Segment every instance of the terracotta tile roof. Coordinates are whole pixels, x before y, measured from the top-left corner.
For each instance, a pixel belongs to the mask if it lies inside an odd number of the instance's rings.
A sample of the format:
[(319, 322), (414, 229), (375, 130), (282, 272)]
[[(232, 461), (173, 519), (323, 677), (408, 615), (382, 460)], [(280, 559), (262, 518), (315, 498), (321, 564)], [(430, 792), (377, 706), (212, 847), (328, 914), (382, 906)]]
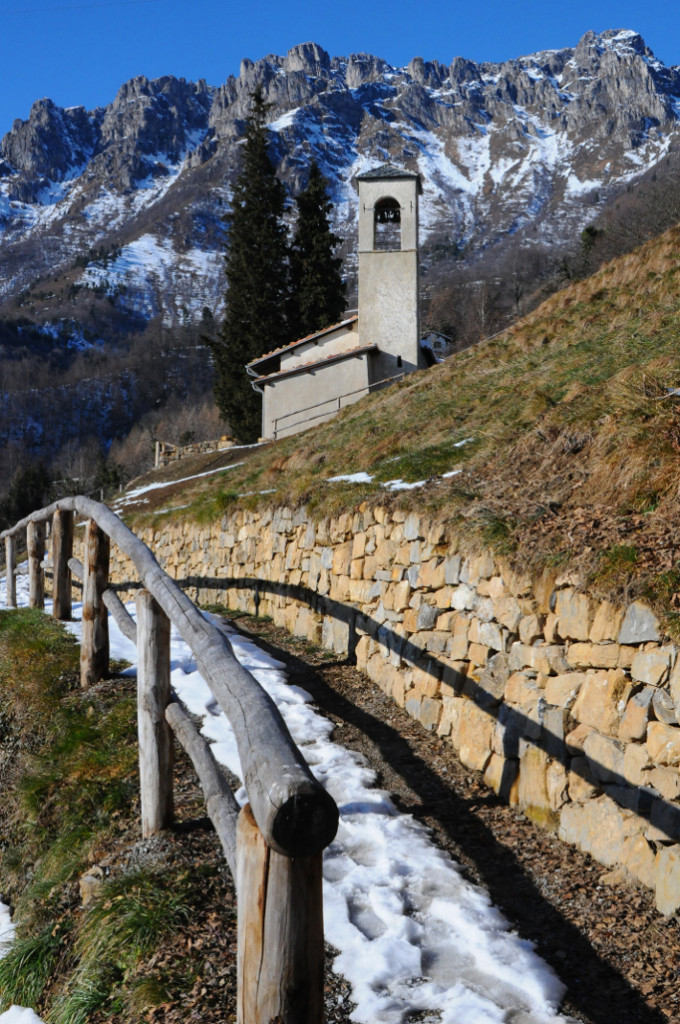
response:
[(304, 337), (279, 348), (264, 354), (248, 363), (247, 366), (254, 366), (279, 354), (289, 351), (302, 344), (323, 336), (341, 327), (354, 323), (358, 321), (358, 315), (356, 314), (347, 319)]
[(349, 357), (354, 357), (361, 354), (373, 351), (377, 351), (378, 347), (376, 343), (360, 346), (342, 352), (329, 355), (321, 359), (315, 360), (297, 365), (286, 370), (260, 376), (252, 380), (252, 384), (265, 384), (301, 372), (307, 372), (313, 368), (328, 364), (335, 361), (341, 361)]

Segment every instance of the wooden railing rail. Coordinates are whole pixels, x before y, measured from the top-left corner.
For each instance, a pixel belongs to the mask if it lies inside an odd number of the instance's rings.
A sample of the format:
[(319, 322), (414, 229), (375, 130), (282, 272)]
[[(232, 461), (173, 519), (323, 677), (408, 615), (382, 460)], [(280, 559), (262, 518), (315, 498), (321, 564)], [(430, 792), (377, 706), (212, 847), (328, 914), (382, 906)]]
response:
[[(238, 975), (238, 1024), (320, 1024), (323, 1016), (323, 937), (320, 854), (336, 835), (338, 807), (310, 771), (271, 698), (235, 657), (226, 633), (208, 621), (160, 566), (147, 546), (106, 506), (84, 496), (71, 496), (35, 512), (0, 535), (5, 541), (7, 572), (7, 605), (16, 607), (14, 539), (25, 530), (28, 540), (29, 605), (44, 608), (44, 567), (50, 565), (53, 575), (53, 615), (66, 621), (71, 615), (71, 576), (82, 579), (83, 595), (81, 657), (81, 685), (87, 690), (109, 670), (108, 610), (138, 650), (138, 724), (143, 835), (150, 835), (172, 823), (172, 732), (188, 753), (200, 779), (208, 811), (237, 884), (239, 922)], [(249, 801), (241, 811), (209, 747), (170, 690), (170, 624), (193, 651), (199, 670), (234, 729)], [(144, 589), (138, 593), (136, 624), (108, 583), (109, 542), (113, 541), (134, 564)], [(72, 556), (75, 512), (87, 519), (83, 562)], [(51, 558), (45, 562), (45, 524), (51, 522)]]

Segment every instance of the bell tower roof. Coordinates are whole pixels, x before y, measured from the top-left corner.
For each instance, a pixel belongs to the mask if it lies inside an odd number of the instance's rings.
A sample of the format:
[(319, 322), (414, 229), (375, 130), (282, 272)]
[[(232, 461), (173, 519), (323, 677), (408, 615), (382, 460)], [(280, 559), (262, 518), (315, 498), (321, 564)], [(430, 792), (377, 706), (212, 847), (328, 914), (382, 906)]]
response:
[(420, 174), (388, 163), (377, 166), (356, 176), (356, 181), (405, 180), (415, 180), (418, 195), (422, 194), (422, 186)]

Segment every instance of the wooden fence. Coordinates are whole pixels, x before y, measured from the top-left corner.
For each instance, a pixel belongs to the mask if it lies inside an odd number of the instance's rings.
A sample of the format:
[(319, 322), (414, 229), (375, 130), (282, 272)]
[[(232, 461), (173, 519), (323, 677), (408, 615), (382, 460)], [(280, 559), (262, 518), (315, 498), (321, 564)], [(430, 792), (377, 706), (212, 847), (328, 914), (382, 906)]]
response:
[[(323, 1017), (324, 962), (321, 856), (337, 831), (338, 811), (335, 803), (311, 773), (271, 698), (235, 657), (226, 634), (210, 623), (164, 572), (151, 552), (107, 506), (82, 496), (64, 498), (30, 516), (3, 533), (6, 553), (8, 607), (16, 607), (16, 539), (27, 533), (30, 607), (44, 607), (44, 569), (50, 566), (53, 576), (53, 615), (60, 620), (71, 619), (71, 576), (82, 579), (83, 595), (80, 677), (84, 690), (98, 682), (109, 670), (108, 611), (112, 613), (123, 633), (136, 643), (138, 654), (138, 722), (142, 834), (148, 837), (171, 824), (173, 815), (172, 770), (173, 734), (190, 756), (198, 775), (210, 815), (236, 883), (238, 907), (238, 1024), (321, 1024)], [(240, 809), (210, 748), (172, 692), (170, 684), (170, 628), (172, 624), (192, 650), (201, 673), (234, 729), (249, 803)], [(108, 583), (109, 541), (115, 542), (134, 564), (143, 587), (138, 596), (136, 624)], [(74, 512), (87, 519), (82, 562), (73, 557)], [(50, 522), (51, 558), (45, 559), (45, 535)]]

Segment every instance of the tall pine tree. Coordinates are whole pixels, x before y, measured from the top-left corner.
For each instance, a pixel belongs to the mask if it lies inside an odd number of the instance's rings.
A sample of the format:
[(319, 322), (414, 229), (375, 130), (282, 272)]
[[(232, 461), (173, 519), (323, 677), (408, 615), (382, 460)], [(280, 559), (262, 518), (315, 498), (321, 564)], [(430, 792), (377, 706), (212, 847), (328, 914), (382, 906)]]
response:
[(229, 232), (225, 260), (227, 285), (225, 318), (219, 335), (212, 343), (215, 368), (215, 396), (218, 407), (234, 433), (244, 442), (256, 441), (261, 429), (261, 396), (252, 389), (245, 367), (248, 362), (267, 351), (286, 344), (290, 337), (286, 316), (288, 296), (288, 261), (287, 230), (282, 220), (285, 203), (285, 192), (268, 154), (267, 105), (259, 88), (253, 95), (253, 104), (247, 123), (241, 168), (234, 187), (231, 211), (227, 217)]
[(312, 160), (307, 186), (297, 199), (297, 223), (291, 250), (291, 296), (289, 310), (290, 333), (293, 340), (306, 336), (340, 321), (345, 310), (345, 286), (341, 276), (342, 260), (333, 255), (341, 239), (331, 232), (329, 217), (332, 206), (327, 190), (327, 184), (316, 162)]

